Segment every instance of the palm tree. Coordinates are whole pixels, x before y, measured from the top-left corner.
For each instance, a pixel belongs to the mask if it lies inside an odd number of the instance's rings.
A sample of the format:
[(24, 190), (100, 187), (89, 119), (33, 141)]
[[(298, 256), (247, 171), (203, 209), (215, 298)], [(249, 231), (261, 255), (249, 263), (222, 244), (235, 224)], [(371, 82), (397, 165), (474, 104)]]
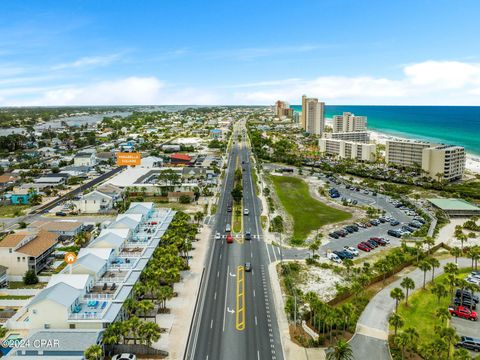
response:
[(313, 241), (309, 244), (309, 250), (313, 251), (312, 252), (312, 259), (315, 254), (315, 252), (319, 250), (321, 243), (322, 242), (318, 239), (317, 239)]
[(147, 346), (151, 346), (153, 342), (155, 342), (159, 340), (161, 335), (161, 330), (158, 324), (144, 321), (140, 325), (140, 327), (138, 333), (140, 337), (145, 343)]
[(133, 298), (129, 298), (125, 300), (124, 304), (124, 308), (128, 316), (130, 316), (134, 313), (136, 308), (137, 308), (137, 303)]
[(454, 247), (450, 250), (450, 254), (455, 257), (455, 264), (459, 263), (458, 262), (458, 256), (459, 258), (462, 254), (462, 250), (458, 247)]
[[(137, 304), (138, 313), (143, 316), (144, 319), (146, 319), (146, 315), (153, 310), (155, 306), (151, 300), (142, 300), (138, 302), (137, 302), (136, 306)], [(155, 320), (156, 322), (156, 318), (155, 316)]]
[(138, 317), (134, 316), (127, 320), (126, 323), (129, 331), (129, 335), (133, 338), (134, 342), (134, 344), (137, 344), (137, 340), (138, 338), (140, 326), (142, 322)]
[(352, 314), (354, 314), (354, 308), (352, 304), (350, 303), (344, 303), (341, 308), (341, 312), (343, 316), (344, 327), (343, 330), (344, 332), (348, 329), (350, 321)]
[[(480, 291), (480, 286), (476, 285), (477, 284), (470, 283), (468, 282), (465, 287), (465, 288), (473, 294), (474, 293)], [(470, 310), (472, 310), (473, 306), (473, 302), (470, 302)]]
[(471, 356), (467, 349), (461, 348), (460, 348), (455, 350), (454, 349), (453, 358), (455, 360), (471, 360)]
[(415, 284), (413, 280), (414, 279), (408, 278), (410, 277), (406, 277), (401, 281), (400, 286), (406, 290), (406, 297), (405, 295), (406, 302), (406, 306), (408, 306), (408, 302), (409, 290), (413, 290), (415, 288)]
[(424, 275), (423, 280), (423, 289), (425, 289), (426, 281), (426, 272), (431, 269), (431, 267), (430, 263), (426, 260), (422, 260), (418, 265), (419, 269), (423, 271)]
[(433, 258), (429, 258), (428, 261), (430, 264), (432, 268), (432, 282), (434, 282), (435, 268), (436, 268), (440, 267), (440, 263), (438, 259), (431, 257)]
[(429, 255), (430, 253), (431, 248), (435, 243), (435, 241), (433, 237), (427, 236), (423, 241), (424, 244), (427, 245), (428, 249), (427, 251)]
[(451, 356), (451, 346), (459, 341), (459, 337), (456, 333), (456, 330), (451, 327), (445, 327), (440, 330), (440, 336), (447, 344), (447, 348), (448, 358), (452, 357)]
[(333, 348), (331, 347), (330, 346), (329, 351), (326, 357), (327, 360), (354, 360), (353, 352), (349, 344), (345, 340), (341, 339), (339, 339)]
[(395, 287), (397, 288), (392, 289), (390, 293), (390, 297), (395, 300), (395, 312), (398, 313), (398, 304), (400, 300), (404, 299), (405, 296), (401, 288)]
[(423, 248), (423, 241), (416, 241), (415, 244), (416, 255), (416, 259), (417, 265), (419, 262), (419, 257)]
[(435, 314), (436, 316), (442, 323), (445, 322), (445, 326), (446, 326), (449, 319), (451, 319), (451, 314), (447, 308), (444, 308), (442, 307), (437, 309)]
[(404, 332), (402, 332), (394, 338), (394, 340), (395, 344), (401, 348), (402, 355), (402, 359), (405, 359), (405, 351), (406, 345), (407, 347), (410, 342), (410, 339), (408, 335)]
[(390, 325), (394, 327), (394, 335), (397, 336), (397, 332), (398, 328), (403, 326), (404, 325), (404, 321), (402, 317), (397, 313), (396, 312), (391, 314), (388, 320)]
[(410, 347), (415, 348), (417, 341), (419, 337), (419, 334), (416, 329), (410, 327), (406, 329), (405, 328), (404, 333), (408, 335), (410, 342), (409, 348)]
[(96, 344), (94, 345), (89, 346), (91, 347), (86, 348), (84, 352), (84, 356), (86, 360), (98, 360), (102, 358), (103, 356), (103, 350), (101, 346)]
[(450, 296), (452, 299), (453, 302), (453, 291), (455, 287), (456, 286), (457, 286), (459, 279), (453, 274), (447, 274), (446, 279), (447, 282), (449, 286), (450, 292)]
[(446, 296), (448, 293), (445, 287), (442, 283), (435, 283), (430, 290), (437, 298), (437, 303), (439, 303), (441, 298)]
[(347, 259), (343, 260), (343, 263), (347, 270), (347, 275), (349, 275), (351, 269), (354, 265), (353, 261), (350, 259)]
[(455, 263), (448, 263), (444, 265), (444, 271), (446, 274), (450, 274), (457, 275), (459, 271), (458, 269), (458, 265)]

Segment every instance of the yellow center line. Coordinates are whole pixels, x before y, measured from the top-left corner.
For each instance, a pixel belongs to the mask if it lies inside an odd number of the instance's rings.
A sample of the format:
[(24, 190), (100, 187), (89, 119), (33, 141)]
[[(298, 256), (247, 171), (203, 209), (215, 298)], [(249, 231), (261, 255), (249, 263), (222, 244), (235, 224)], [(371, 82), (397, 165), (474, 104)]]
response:
[(244, 275), (244, 266), (237, 266), (237, 277), (236, 300), (236, 329), (242, 332), (245, 328), (245, 297), (244, 290), (245, 292)]

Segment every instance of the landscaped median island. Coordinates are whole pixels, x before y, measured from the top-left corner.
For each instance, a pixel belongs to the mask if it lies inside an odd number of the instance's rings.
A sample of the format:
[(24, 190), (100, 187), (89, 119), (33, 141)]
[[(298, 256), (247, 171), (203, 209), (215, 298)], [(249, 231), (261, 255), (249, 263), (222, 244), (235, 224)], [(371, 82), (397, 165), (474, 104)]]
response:
[(309, 193), (308, 185), (302, 180), (298, 178), (285, 176), (269, 176), (272, 181), (277, 195), (283, 207), (293, 221), (293, 227), (292, 244), (301, 244), (311, 232), (327, 224), (349, 220), (352, 216), (350, 213), (339, 210), (329, 206), (311, 197)]

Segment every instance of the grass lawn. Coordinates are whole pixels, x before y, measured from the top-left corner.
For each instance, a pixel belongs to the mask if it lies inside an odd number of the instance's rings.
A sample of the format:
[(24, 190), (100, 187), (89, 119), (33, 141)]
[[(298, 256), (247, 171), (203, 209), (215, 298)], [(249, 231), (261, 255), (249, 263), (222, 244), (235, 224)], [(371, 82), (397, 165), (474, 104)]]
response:
[(344, 221), (352, 217), (350, 213), (333, 208), (311, 197), (309, 193), (308, 186), (303, 180), (294, 177), (276, 176), (271, 176), (272, 181), (276, 192), (283, 206), (287, 212), (293, 219), (294, 223), (293, 234), (293, 239), (297, 240), (304, 240), (310, 232), (327, 224)]
[(34, 297), (31, 295), (2, 295), (1, 297), (0, 295), (0, 300), (24, 300)]
[(41, 289), (43, 288), (48, 284), (44, 282), (40, 282), (36, 284), (31, 285), (27, 285), (22, 282), (24, 281), (9, 281), (8, 284), (8, 289)]
[(9, 218), (16, 217), (24, 215), (24, 211), (30, 207), (29, 205), (4, 205), (0, 206), (0, 217), (5, 217)]
[[(430, 292), (431, 284), (427, 284), (426, 290), (420, 289), (409, 295), (408, 303), (409, 303), (407, 308), (404, 301), (399, 305), (399, 313), (405, 321), (404, 329), (411, 327), (416, 329), (419, 334), (419, 344), (425, 343), (430, 341), (434, 338), (436, 325), (441, 325), (441, 322), (436, 315), (437, 308), (447, 308), (450, 303), (450, 293), (447, 297), (441, 298), (439, 302), (436, 296)], [(472, 269), (467, 268), (465, 269), (460, 269), (460, 277), (465, 277)], [(435, 282), (444, 282), (446, 278), (445, 273), (435, 279)], [(448, 285), (445, 283), (447, 290), (449, 289)], [(427, 281), (430, 280), (427, 274)]]
[(232, 228), (233, 232), (238, 233), (240, 233), (242, 229), (243, 211), (242, 204), (237, 204), (235, 203), (233, 207), (232, 216)]

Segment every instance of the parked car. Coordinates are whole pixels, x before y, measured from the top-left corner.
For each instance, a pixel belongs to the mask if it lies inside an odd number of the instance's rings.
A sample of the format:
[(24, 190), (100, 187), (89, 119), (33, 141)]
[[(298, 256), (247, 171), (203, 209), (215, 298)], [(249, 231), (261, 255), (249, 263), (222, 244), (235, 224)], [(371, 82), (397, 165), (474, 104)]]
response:
[(371, 249), (375, 249), (375, 246), (366, 241), (362, 242), (362, 244), (363, 244), (370, 248)]
[(359, 256), (359, 254), (358, 250), (353, 247), (348, 246), (344, 246), (344, 251), (346, 251), (350, 253), (355, 256)]
[(376, 237), (372, 237), (369, 239), (374, 241), (378, 244), (382, 246), (386, 246), (387, 244), (387, 242), (382, 238)]
[(357, 248), (361, 250), (366, 252), (370, 252), (371, 250), (372, 249), (368, 246), (362, 243), (359, 243), (357, 246)]
[(388, 235), (393, 236), (399, 238), (401, 238), (402, 234), (399, 232), (395, 230), (388, 230), (387, 233)]
[(336, 234), (332, 232), (333, 233), (329, 233), (329, 236), (335, 239), (338, 239), (339, 237), (340, 236)]
[(137, 360), (136, 355), (128, 353), (123, 353), (121, 354), (113, 355), (112, 360)]
[(476, 303), (469, 298), (463, 298), (463, 302), (462, 299), (460, 297), (456, 297), (454, 301), (454, 305), (458, 306), (462, 306), (467, 307), (472, 309), (476, 309)]
[(352, 228), (348, 226), (347, 226), (342, 229), (349, 233), (353, 233), (354, 232), (353, 228)]
[(423, 225), (417, 222), (412, 222), (414, 221), (410, 222), (409, 221), (408, 226), (414, 227), (412, 228), (417, 228), (417, 229), (421, 227)]
[(57, 216), (59, 216), (64, 217), (68, 215), (66, 213), (62, 211), (59, 211), (54, 214)]
[(463, 292), (463, 298), (473, 299), (475, 303), (479, 304), (479, 297), (473, 294), (469, 291), (467, 290), (457, 289), (455, 295), (457, 297), (461, 298)]
[(379, 246), (379, 244), (375, 241), (370, 239), (366, 241), (367, 243), (371, 245), (375, 248)]
[(449, 306), (449, 312), (450, 312), (452, 316), (457, 317), (464, 318), (472, 321), (476, 321), (478, 319), (477, 314), (475, 311), (471, 311), (470, 309), (463, 306)]
[(328, 253), (327, 256), (328, 259), (332, 261), (337, 263), (341, 263), (342, 262), (341, 260), (336, 254), (332, 253)]
[(480, 339), (471, 337), (462, 336), (461, 335), (460, 340), (455, 346), (456, 348), (461, 347), (472, 351), (479, 352), (480, 350)]
[(232, 205), (228, 204), (230, 205), (227, 205), (227, 212), (232, 212)]

